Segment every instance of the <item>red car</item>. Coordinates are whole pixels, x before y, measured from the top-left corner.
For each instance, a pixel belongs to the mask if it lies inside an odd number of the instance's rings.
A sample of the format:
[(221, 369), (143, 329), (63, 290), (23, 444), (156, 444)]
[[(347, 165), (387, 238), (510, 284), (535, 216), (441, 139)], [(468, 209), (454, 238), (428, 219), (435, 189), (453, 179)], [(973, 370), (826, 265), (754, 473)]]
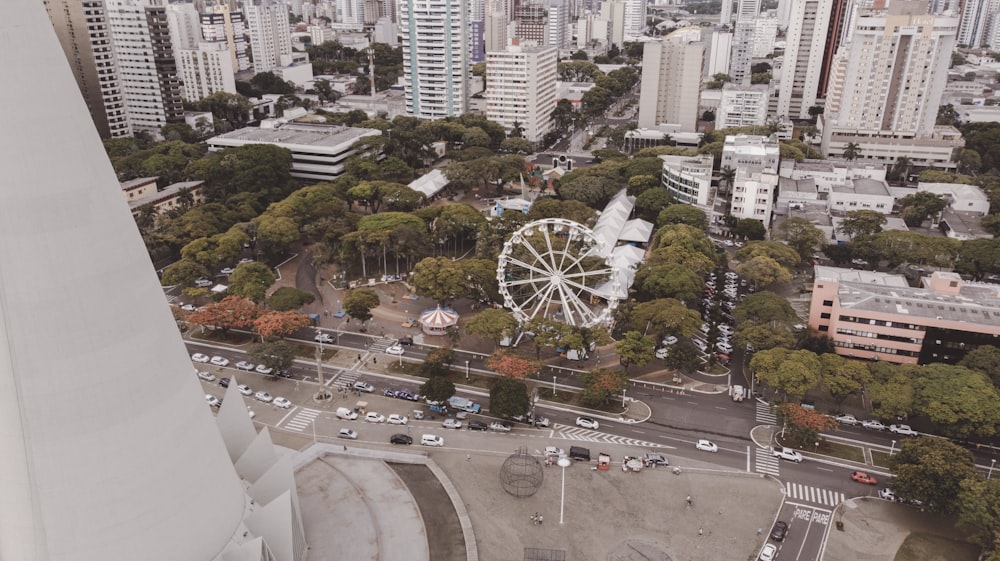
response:
[(875, 477), (865, 472), (861, 471), (856, 471), (851, 474), (851, 479), (857, 482), (872, 485), (876, 485), (877, 481)]

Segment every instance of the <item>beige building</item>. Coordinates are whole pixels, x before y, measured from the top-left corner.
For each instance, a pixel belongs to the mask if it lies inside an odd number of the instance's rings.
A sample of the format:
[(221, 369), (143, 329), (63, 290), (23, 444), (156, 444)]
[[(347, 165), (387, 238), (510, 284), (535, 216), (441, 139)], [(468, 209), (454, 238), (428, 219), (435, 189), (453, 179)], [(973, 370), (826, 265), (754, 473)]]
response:
[[(133, 216), (137, 216), (141, 213), (143, 208), (150, 207), (159, 215), (181, 207), (185, 204), (195, 205), (203, 203), (205, 199), (202, 189), (204, 181), (191, 181), (172, 184), (162, 189), (158, 189), (158, 177), (148, 177), (135, 179), (121, 183), (122, 190)], [(184, 198), (188, 198), (187, 204), (185, 202)], [(190, 198), (181, 195), (190, 195)]]
[(638, 118), (638, 127), (643, 128), (654, 128), (660, 124), (678, 124), (682, 132), (697, 132), (702, 74), (705, 61), (705, 45), (701, 40), (701, 28), (690, 27), (677, 30), (661, 40), (647, 42), (644, 47)]
[(523, 128), (522, 136), (533, 142), (540, 141), (552, 128), (551, 114), (556, 104), (556, 75), (558, 50), (554, 47), (524, 46), (515, 37), (504, 51), (486, 52), (486, 118), (503, 125), (509, 135), (516, 122)]

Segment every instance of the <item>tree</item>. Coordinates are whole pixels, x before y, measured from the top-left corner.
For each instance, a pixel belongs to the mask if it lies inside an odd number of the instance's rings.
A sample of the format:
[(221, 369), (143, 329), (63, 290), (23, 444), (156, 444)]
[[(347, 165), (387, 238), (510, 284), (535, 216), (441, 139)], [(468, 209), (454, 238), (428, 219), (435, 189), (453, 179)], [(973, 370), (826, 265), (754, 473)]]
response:
[(732, 229), (733, 234), (748, 240), (763, 240), (767, 234), (767, 230), (761, 221), (751, 218), (743, 218), (738, 220), (736, 224)]
[(887, 217), (882, 213), (870, 210), (855, 210), (847, 212), (845, 216), (837, 227), (837, 231), (846, 235), (852, 239), (871, 236), (882, 231), (882, 227), (887, 223)]
[(526, 139), (519, 137), (513, 137), (513, 136), (502, 141), (500, 147), (502, 151), (509, 152), (529, 154), (533, 152), (533, 143)]
[(963, 367), (980, 372), (989, 377), (995, 387), (1000, 388), (1000, 348), (990, 345), (982, 345), (967, 353), (958, 364)]
[(800, 447), (809, 447), (819, 440), (819, 432), (833, 430), (837, 425), (836, 420), (820, 413), (805, 408), (800, 405), (791, 403), (784, 403), (779, 406), (778, 411), (785, 424), (787, 438)]
[(997, 538), (1000, 534), (1000, 479), (996, 480), (989, 479), (985, 480), (978, 477), (972, 477), (960, 481), (960, 491), (956, 502), (958, 513), (958, 526), (970, 533), (969, 539), (986, 551), (991, 551), (995, 554), (998, 543)]
[(493, 381), (490, 390), (490, 413), (503, 417), (517, 416), (526, 414), (530, 408), (530, 401), (528, 395), (527, 385), (520, 380), (509, 378), (498, 378)]
[(657, 224), (659, 228), (671, 224), (686, 224), (695, 228), (704, 230), (707, 226), (708, 221), (705, 212), (691, 205), (685, 204), (671, 204), (661, 210), (657, 216)]
[(772, 292), (764, 291), (748, 295), (744, 300), (734, 308), (733, 315), (738, 325), (748, 321), (757, 324), (781, 324), (789, 326), (797, 322), (798, 318), (795, 311), (786, 299)]
[(719, 179), (719, 190), (723, 192), (728, 192), (726, 188), (731, 187), (736, 175), (736, 170), (733, 168), (727, 165), (720, 170)]
[(799, 263), (799, 256), (795, 250), (789, 246), (781, 242), (769, 241), (752, 241), (736, 251), (736, 256), (739, 261), (747, 261), (757, 256), (764, 256), (769, 257), (777, 262), (783, 267), (792, 270)]
[(784, 394), (786, 398), (802, 399), (806, 391), (818, 385), (821, 368), (821, 364), (817, 356), (809, 351), (777, 348), (755, 353), (750, 363), (751, 368), (757, 375), (762, 382), (776, 389)]
[(636, 274), (634, 285), (642, 290), (643, 295), (653, 298), (673, 298), (688, 303), (696, 302), (702, 293), (703, 280), (701, 276), (682, 265), (670, 263), (659, 265), (643, 265)]
[(789, 218), (778, 225), (776, 229), (779, 238), (787, 242), (799, 255), (802, 261), (807, 261), (818, 246), (826, 240), (826, 235), (818, 228), (803, 218)]
[(613, 398), (621, 394), (628, 381), (627, 375), (623, 372), (615, 372), (604, 369), (598, 369), (592, 371), (581, 373), (578, 377), (583, 386), (583, 391), (581, 397), (584, 404), (590, 406), (607, 406)]
[(1000, 239), (989, 239), (980, 238), (976, 239), (966, 240), (961, 242), (954, 268), (958, 273), (972, 275), (975, 280), (980, 280), (989, 274), (1000, 273)]
[(686, 373), (693, 372), (701, 363), (700, 352), (688, 339), (684, 339), (670, 347), (665, 361), (666, 365), (670, 368)]
[(264, 311), (254, 321), (254, 327), (264, 340), (274, 338), (282, 338), (312, 324), (311, 319), (304, 315), (291, 311)]
[(862, 390), (866, 385), (872, 381), (872, 375), (864, 364), (854, 360), (849, 360), (835, 354), (825, 354), (819, 356), (822, 366), (822, 379), (823, 385), (830, 393), (836, 402), (838, 410), (846, 398)]
[(889, 459), (889, 466), (895, 475), (894, 490), (898, 496), (921, 501), (925, 507), (935, 512), (954, 513), (959, 510), (962, 487), (962, 481), (978, 477), (975, 472), (974, 459), (971, 452), (945, 439), (935, 438), (918, 438), (904, 441), (900, 446), (899, 451)]
[(191, 286), (196, 279), (204, 277), (209, 273), (205, 266), (191, 259), (182, 259), (172, 264), (165, 269), (160, 281), (164, 286), (181, 285)]
[(420, 387), (419, 394), (426, 399), (432, 401), (445, 402), (456, 394), (456, 389), (454, 383), (445, 376), (432, 376), (425, 381)]
[(274, 341), (267, 341), (251, 346), (249, 353), (250, 359), (254, 362), (265, 366), (272, 369), (272, 376), (277, 376), (277, 373), (283, 371), (290, 369), (296, 356), (294, 347), (286, 341), (282, 340), (276, 340)]
[(1000, 421), (1000, 395), (984, 373), (938, 362), (911, 369), (913, 381), (913, 403), (914, 413), (928, 417), (937, 427), (939, 434), (961, 439), (980, 438), (990, 438), (997, 434)]
[(449, 347), (438, 347), (428, 353), (420, 367), (420, 375), (427, 377), (445, 377), (451, 374), (451, 367), (455, 358), (455, 353), (453, 349)]
[(738, 324), (733, 339), (737, 345), (744, 347), (748, 345), (758, 351), (766, 350), (779, 347), (790, 348), (794, 345), (794, 341), (786, 326), (778, 327), (767, 324), (755, 324), (748, 322)]
[(913, 382), (910, 370), (894, 365), (882, 362), (869, 365), (873, 380), (868, 390), (868, 394), (873, 405), (873, 413), (876, 417), (886, 419), (901, 416), (908, 416), (913, 410)]
[(670, 298), (662, 298), (637, 304), (631, 311), (629, 321), (632, 330), (645, 332), (650, 329), (660, 337), (671, 335), (682, 337), (688, 337), (697, 331), (702, 323), (701, 318), (697, 311), (686, 308), (680, 301)]
[(312, 303), (315, 299), (315, 295), (310, 292), (303, 291), (293, 287), (281, 287), (274, 292), (267, 300), (267, 305), (272, 309), (280, 311), (285, 311), (296, 310), (307, 304)]
[(842, 154), (844, 158), (848, 161), (853, 161), (857, 158), (861, 151), (861, 149), (859, 145), (853, 142), (849, 142), (845, 147)]
[(219, 302), (207, 304), (188, 316), (188, 322), (192, 324), (211, 327), (220, 330), (225, 336), (231, 328), (250, 328), (259, 313), (259, 309), (253, 301), (239, 296), (228, 296)]
[(493, 353), (485, 362), (486, 367), (494, 371), (503, 376), (519, 380), (526, 378), (538, 372), (541, 367), (541, 363), (506, 350), (501, 350)]
[(518, 326), (517, 320), (507, 311), (503, 309), (495, 309), (491, 308), (482, 311), (476, 314), (465, 326), (465, 332), (478, 335), (495, 343), (496, 347), (500, 347), (500, 341), (505, 337), (513, 336), (514, 332)]
[(463, 293), (466, 286), (466, 278), (459, 264), (446, 257), (429, 257), (422, 260), (416, 265), (411, 279), (417, 294), (431, 298), (441, 306), (445, 305), (447, 301)]
[(786, 283), (791, 282), (792, 276), (790, 272), (773, 259), (767, 256), (759, 255), (739, 264), (736, 268), (736, 272), (741, 276), (752, 282), (757, 286), (769, 286), (776, 283)]
[(359, 288), (349, 291), (343, 299), (343, 310), (347, 315), (364, 323), (372, 318), (371, 310), (378, 306), (380, 303), (379, 295), (374, 291), (366, 288)]
[(257, 303), (263, 302), (267, 290), (277, 280), (270, 267), (262, 263), (256, 262), (238, 264), (229, 278), (229, 293), (245, 297)]
[[(655, 220), (660, 212), (674, 201), (668, 190), (662, 187), (655, 187), (646, 190), (637, 196), (634, 207), (639, 217), (644, 219)], [(647, 177), (645, 176), (635, 176), (638, 177)]]
[(630, 331), (625, 333), (625, 337), (616, 343), (616, 350), (624, 367), (626, 374), (630, 365), (634, 364), (638, 366), (643, 366), (653, 359), (656, 346), (656, 340), (651, 337), (643, 336), (639, 331)]
[(914, 227), (918, 227), (926, 220), (930, 217), (939, 213), (945, 209), (948, 203), (943, 196), (927, 191), (919, 191), (913, 194), (908, 195), (898, 200), (897, 203), (900, 209), (900, 215), (908, 226)]

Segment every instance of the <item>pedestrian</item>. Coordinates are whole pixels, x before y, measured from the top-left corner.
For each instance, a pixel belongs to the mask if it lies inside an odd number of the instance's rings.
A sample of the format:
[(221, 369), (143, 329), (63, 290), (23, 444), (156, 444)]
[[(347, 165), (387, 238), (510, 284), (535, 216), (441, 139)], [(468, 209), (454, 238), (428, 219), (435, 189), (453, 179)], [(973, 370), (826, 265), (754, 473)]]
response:
[(377, 357), (373, 357), (372, 362), (374, 363), (372, 364), (377, 364)]
[(360, 354), (357, 355), (357, 360), (360, 361), (362, 360), (362, 355)]
[(700, 527), (699, 530), (699, 536), (703, 536), (704, 532), (703, 527)]
[(686, 499), (688, 508), (690, 508), (694, 505), (693, 504), (692, 498), (689, 494)]
[(762, 532), (762, 528), (759, 527), (757, 530), (757, 536), (761, 536)]
[(471, 454), (467, 454), (467, 458), (466, 460), (467, 462), (471, 462)]
[(540, 515), (539, 514), (537, 518), (538, 520), (538, 524), (541, 525), (542, 525), (543, 521), (543, 517)]
[(407, 427), (407, 434), (410, 434), (411, 432), (411, 428), (409, 427)]

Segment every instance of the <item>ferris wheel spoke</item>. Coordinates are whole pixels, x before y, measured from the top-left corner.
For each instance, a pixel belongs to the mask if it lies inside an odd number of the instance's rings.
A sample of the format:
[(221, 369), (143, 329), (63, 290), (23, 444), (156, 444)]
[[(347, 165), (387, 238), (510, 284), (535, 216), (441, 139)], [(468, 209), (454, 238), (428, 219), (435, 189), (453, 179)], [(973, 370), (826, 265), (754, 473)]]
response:
[(526, 298), (519, 304), (522, 309), (528, 307), (534, 299), (540, 298), (540, 301), (545, 299), (543, 295), (546, 291), (551, 289), (551, 285), (547, 286), (549, 287), (545, 287), (541, 290), (536, 290), (531, 296)]
[(541, 297), (529, 316), (531, 318), (536, 317), (538, 313), (543, 307), (547, 307), (551, 300), (551, 295), (552, 291), (556, 288), (556, 284), (550, 284), (545, 290), (544, 295)]
[(540, 277), (536, 278), (530, 278), (511, 281), (507, 281), (506, 284), (511, 287), (520, 286), (527, 284), (545, 283), (549, 282), (549, 278), (543, 278)]
[(511, 257), (512, 258), (508, 258), (508, 263), (513, 264), (533, 272), (543, 275), (547, 278), (552, 275), (552, 271), (540, 269), (519, 259)]
[(540, 265), (545, 266), (548, 270), (548, 274), (555, 272), (550, 268), (548, 268), (548, 264), (544, 258), (539, 254), (535, 247), (526, 241), (522, 242), (522, 244), (535, 258)]
[(605, 275), (610, 277), (613, 272), (610, 268), (607, 269), (601, 269), (590, 271), (580, 271), (575, 273), (565, 274), (561, 277), (565, 279), (570, 279), (591, 276)]
[[(551, 270), (555, 271), (559, 269), (559, 267), (556, 263), (555, 254), (553, 250), (551, 238), (550, 239), (548, 229), (543, 229), (543, 232), (547, 247), (548, 251), (547, 255), (550, 257), (550, 262), (546, 263), (551, 266)], [(565, 251), (561, 254), (565, 257)]]
[(564, 265), (567, 255), (569, 255), (569, 248), (572, 246), (574, 238), (577, 236), (578, 232), (575, 228), (571, 228), (567, 237), (566, 242), (566, 251), (563, 252), (562, 257), (558, 266), (559, 269), (565, 271)]

